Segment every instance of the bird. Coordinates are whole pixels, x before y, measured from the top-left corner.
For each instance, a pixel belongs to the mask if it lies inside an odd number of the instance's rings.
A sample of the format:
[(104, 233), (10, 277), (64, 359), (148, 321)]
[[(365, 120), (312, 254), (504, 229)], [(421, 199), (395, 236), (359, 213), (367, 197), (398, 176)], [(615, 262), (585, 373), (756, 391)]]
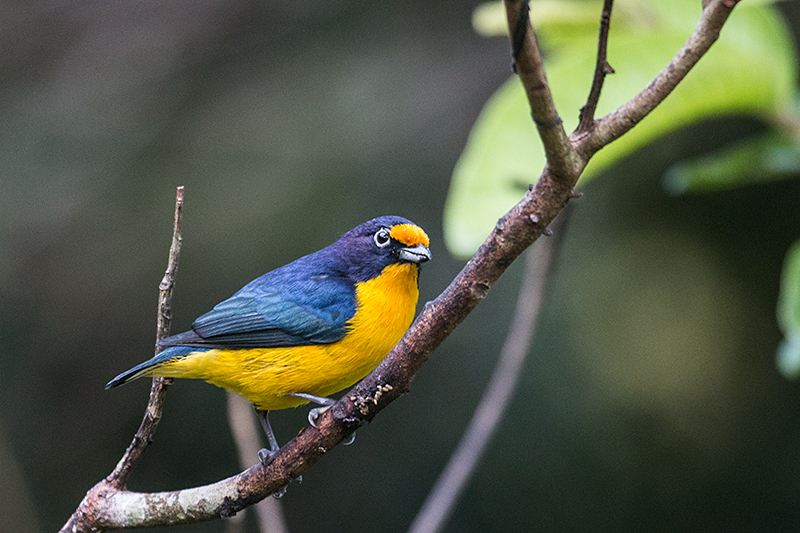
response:
[(420, 265), (431, 259), (429, 238), (423, 229), (402, 216), (381, 216), (358, 225), (328, 246), (260, 276), (195, 320), (188, 331), (167, 338), (157, 343), (163, 350), (152, 358), (118, 375), (106, 385), (106, 391), (144, 376), (200, 379), (242, 396), (254, 406), (271, 448), (259, 451), (259, 461), (266, 466), (272, 461), (280, 449), (268, 418), (269, 412), (313, 402), (321, 406), (310, 411), (309, 420), (313, 426), (320, 413), (335, 403), (329, 396), (352, 385), (368, 374), (384, 358), (410, 327), (416, 311)]

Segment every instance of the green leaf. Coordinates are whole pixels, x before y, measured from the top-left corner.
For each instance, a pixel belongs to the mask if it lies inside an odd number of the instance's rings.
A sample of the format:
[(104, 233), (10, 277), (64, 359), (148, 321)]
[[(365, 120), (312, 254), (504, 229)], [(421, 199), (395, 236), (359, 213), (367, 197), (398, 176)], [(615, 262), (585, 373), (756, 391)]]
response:
[[(557, 49), (562, 45), (569, 44), (572, 39), (597, 32), (599, 12), (595, 3), (582, 0), (538, 0), (530, 4), (530, 16), (541, 30), (537, 30), (537, 36), (543, 46), (553, 49)], [(490, 36), (507, 35), (507, 23), (504, 5), (502, 1), (488, 3), (478, 6), (473, 14), (473, 26), (476, 32), (484, 36)]]
[(800, 173), (800, 141), (781, 131), (773, 131), (763, 135), (737, 143), (709, 155), (684, 161), (673, 166), (664, 175), (664, 187), (672, 193), (702, 192), (755, 183), (764, 183), (792, 176)]
[[(796, 93), (797, 60), (787, 28), (776, 10), (763, 6), (744, 7), (749, 3), (744, 3), (735, 10), (717, 43), (665, 102), (629, 133), (599, 152), (590, 163), (582, 178), (583, 182), (654, 139), (707, 117), (733, 113), (753, 116), (768, 122), (794, 102)], [(535, 181), (546, 162), (522, 86), (514, 76), (491, 97), (474, 126), (465, 149), (455, 168), (444, 214), (446, 244), (454, 255), (469, 256), (481, 244), (497, 220), (521, 198), (527, 184)], [(607, 77), (598, 108), (598, 116), (608, 113), (630, 99), (648, 84), (669, 61), (689, 36), (700, 14), (700, 3), (695, 0), (675, 0), (671, 2), (620, 0), (615, 5), (608, 47), (608, 59), (618, 73)], [(555, 42), (559, 46), (547, 54), (546, 69), (555, 101), (569, 132), (577, 125), (578, 113), (588, 93), (594, 68), (597, 33), (596, 25), (585, 24), (583, 15), (573, 19), (545, 18), (541, 23), (533, 18), (542, 43)], [(599, 20), (601, 2), (587, 3), (594, 6)]]

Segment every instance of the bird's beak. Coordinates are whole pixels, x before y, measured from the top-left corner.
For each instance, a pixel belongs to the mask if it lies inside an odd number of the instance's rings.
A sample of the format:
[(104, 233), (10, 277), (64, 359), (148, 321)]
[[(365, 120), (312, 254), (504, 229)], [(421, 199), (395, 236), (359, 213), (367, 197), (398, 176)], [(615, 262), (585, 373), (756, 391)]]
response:
[(424, 244), (417, 244), (416, 246), (401, 248), (399, 254), (399, 258), (404, 261), (416, 263), (421, 263), (431, 259), (431, 255), (429, 250)]

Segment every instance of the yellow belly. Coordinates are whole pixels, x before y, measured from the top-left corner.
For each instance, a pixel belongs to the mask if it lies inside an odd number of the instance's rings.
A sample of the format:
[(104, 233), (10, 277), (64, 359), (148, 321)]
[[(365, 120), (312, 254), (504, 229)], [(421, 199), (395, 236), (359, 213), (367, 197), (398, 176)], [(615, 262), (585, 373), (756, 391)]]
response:
[(331, 344), (277, 348), (238, 349), (234, 350), (220, 349), (192, 353), (185, 357), (164, 363), (148, 372), (150, 376), (203, 379), (213, 384), (241, 395), (261, 410), (275, 410), (301, 405), (307, 401), (288, 395), (300, 392), (326, 397), (353, 384), (370, 372), (385, 356), (404, 334), (413, 320), (418, 297), (417, 276), (417, 265), (403, 263), (387, 266), (379, 277), (356, 285), (356, 313), (349, 323), (349, 332), (342, 340)]

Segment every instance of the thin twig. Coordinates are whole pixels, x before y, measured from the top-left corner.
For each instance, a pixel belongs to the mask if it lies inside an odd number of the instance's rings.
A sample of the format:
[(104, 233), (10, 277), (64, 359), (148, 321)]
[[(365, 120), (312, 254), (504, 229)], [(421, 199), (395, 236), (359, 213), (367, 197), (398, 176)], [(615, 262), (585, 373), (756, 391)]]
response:
[[(160, 420), (163, 409), (163, 403), (167, 388), (172, 382), (172, 378), (154, 378), (152, 382), (150, 397), (143, 420), (130, 445), (112, 473), (107, 478), (111, 485), (120, 489), (125, 487), (135, 464), (141, 456), (151, 439)], [(182, 219), (184, 196), (184, 186), (179, 186), (176, 190), (175, 208), (172, 240), (169, 253), (168, 266), (163, 278), (159, 285), (159, 298), (155, 353), (160, 352), (159, 341), (169, 336), (172, 315), (171, 308), (172, 292), (177, 271), (182, 240)]]
[[(255, 412), (251, 404), (235, 393), (227, 392), (229, 423), (238, 454), (240, 467), (244, 470), (251, 465), (253, 458), (257, 456), (260, 446), (259, 434), (255, 426)], [(289, 533), (279, 499), (266, 498), (254, 506), (258, 521), (260, 533)]]
[(606, 75), (614, 73), (614, 69), (610, 65), (607, 60), (607, 48), (613, 0), (604, 0), (604, 4), (599, 27), (598, 48), (595, 70), (591, 89), (585, 105), (581, 108), (580, 113), (579, 124), (575, 132), (578, 136), (589, 132), (594, 128), (594, 119), (596, 110)]
[[(555, 237), (539, 241), (527, 251), (525, 274), (520, 287), (514, 319), (503, 347), (494, 372), (487, 386), (482, 399), (457, 447), (409, 529), (410, 533), (435, 533), (443, 528), (484, 453), (490, 440), (497, 430), (515, 389), (533, 338), (555, 250), (560, 239)], [(553, 225), (562, 226), (558, 217)], [(558, 237), (561, 233), (556, 229), (554, 234)]]
[[(149, 401), (142, 422), (131, 443), (111, 474), (89, 491), (79, 507), (60, 531), (76, 531), (95, 530), (95, 507), (109, 494), (125, 488), (134, 466), (150, 442), (161, 417), (166, 389), (172, 382), (172, 378), (153, 378)], [(159, 296), (155, 353), (160, 351), (158, 341), (169, 336), (171, 321), (171, 301), (174, 282), (178, 266), (182, 237), (182, 217), (184, 198), (184, 186), (178, 186), (176, 192), (173, 231), (169, 253), (167, 270), (159, 286)]]

